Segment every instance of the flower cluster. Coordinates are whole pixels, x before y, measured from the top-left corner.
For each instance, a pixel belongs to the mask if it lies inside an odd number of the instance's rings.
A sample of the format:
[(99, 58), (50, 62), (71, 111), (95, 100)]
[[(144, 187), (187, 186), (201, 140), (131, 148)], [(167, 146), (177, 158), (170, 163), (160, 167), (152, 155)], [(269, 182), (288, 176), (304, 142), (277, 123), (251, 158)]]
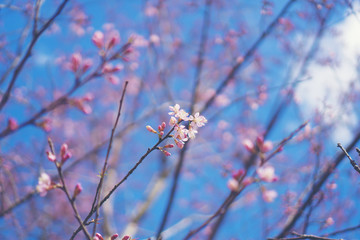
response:
[(92, 109), (90, 105), (88, 103), (92, 101), (94, 98), (94, 96), (90, 93), (89, 93), (84, 96), (79, 98), (78, 97), (74, 98), (72, 98), (68, 100), (69, 104), (77, 108), (85, 114), (87, 115), (92, 113)]
[(77, 76), (79, 76), (83, 74), (93, 65), (93, 61), (89, 58), (83, 59), (82, 55), (79, 53), (75, 53), (70, 57), (70, 61), (65, 63), (65, 68), (70, 70)]
[[(170, 106), (169, 109), (170, 110), (169, 114), (171, 117), (169, 123), (169, 125), (173, 127), (173, 134), (167, 137), (172, 137), (177, 147), (183, 148), (184, 144), (190, 139), (194, 139), (197, 133), (198, 133), (197, 129), (203, 126), (207, 123), (207, 119), (198, 112), (193, 115), (189, 115), (185, 110), (181, 109), (179, 103), (174, 106)], [(150, 126), (146, 126), (147, 130), (158, 135), (160, 139), (163, 137), (166, 124), (167, 123), (163, 122), (158, 127), (158, 132)], [(172, 155), (163, 148), (171, 148), (175, 146), (173, 144), (169, 144), (162, 147), (158, 147), (159, 150), (163, 152), (167, 156)], [(190, 122), (187, 126), (180, 124), (184, 122)]]
[[(65, 143), (63, 144), (62, 145), (60, 151), (60, 158), (61, 156), (60, 166), (66, 162), (70, 157), (71, 159), (72, 154), (71, 153), (68, 149), (68, 145)], [(58, 163), (55, 154), (51, 151), (47, 151), (46, 153), (49, 161), (53, 162)]]
[(256, 139), (256, 144), (255, 144), (249, 139), (245, 139), (243, 142), (244, 147), (250, 152), (252, 153), (256, 153), (258, 148), (261, 153), (265, 153), (273, 149), (273, 145), (271, 141), (264, 141), (264, 139), (262, 136), (258, 136)]
[[(244, 178), (245, 171), (243, 169), (239, 169), (239, 170), (233, 172), (232, 174), (232, 178), (228, 180), (227, 185), (227, 186), (230, 190), (234, 192), (238, 192), (241, 188), (241, 187), (245, 187), (249, 185), (254, 181), (252, 177), (248, 177)], [(242, 184), (239, 183), (241, 182)]]
[[(96, 233), (94, 238), (92, 239), (95, 240), (104, 240), (104, 239), (100, 233)], [(119, 234), (115, 233), (117, 234), (112, 235), (110, 238), (110, 240), (114, 240), (118, 238), (119, 236)], [(126, 236), (123, 237), (122, 240), (131, 240), (131, 237), (126, 235)]]

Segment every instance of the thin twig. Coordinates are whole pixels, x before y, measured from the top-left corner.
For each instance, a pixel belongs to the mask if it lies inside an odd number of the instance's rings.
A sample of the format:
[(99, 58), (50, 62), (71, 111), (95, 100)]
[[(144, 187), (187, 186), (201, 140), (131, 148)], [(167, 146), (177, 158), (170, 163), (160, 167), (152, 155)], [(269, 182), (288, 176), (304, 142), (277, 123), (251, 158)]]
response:
[[(190, 107), (190, 113), (193, 113), (196, 100), (197, 93), (200, 82), (203, 64), (203, 59), (205, 52), (205, 48), (207, 43), (208, 33), (210, 22), (211, 15), (210, 14), (212, 0), (206, 0), (206, 3), (204, 12), (203, 21), (200, 44), (197, 59), (197, 65), (195, 71), (195, 83), (193, 87), (193, 91), (192, 96)], [(188, 147), (187, 143), (181, 150), (179, 158), (176, 165), (175, 171), (173, 176), (173, 180), (170, 192), (170, 195), (167, 202), (165, 211), (163, 216), (159, 227), (157, 231), (156, 238), (161, 240), (161, 233), (164, 229), (174, 201), (176, 192), (181, 170), (184, 162), (185, 156)]]
[(293, 231), (292, 234), (297, 236), (298, 237), (282, 238), (268, 238), (268, 240), (300, 240), (304, 239), (315, 240), (345, 240), (343, 239), (337, 239), (324, 237), (312, 235), (304, 234), (300, 234), (296, 232)]
[[(66, 185), (62, 172), (61, 166), (62, 165), (57, 162), (55, 162), (56, 167), (57, 169), (58, 175), (62, 184), (62, 186), (60, 187), (64, 192), (70, 203), (73, 210), (75, 214), (75, 217), (79, 223), (84, 233), (88, 240), (91, 240), (92, 238), (90, 234), (83, 223), (79, 214), (77, 208), (75, 204), (75, 198), (73, 198), (71, 197)], [(51, 139), (49, 137), (48, 142), (49, 146), (52, 154), (55, 155), (55, 151), (53, 143)]]
[(33, 49), (37, 41), (43, 32), (52, 24), (55, 19), (62, 11), (69, 0), (64, 0), (57, 9), (53, 15), (42, 27), (33, 37), (28, 48), (27, 49), (25, 54), (15, 69), (9, 85), (1, 99), (0, 104), (0, 111), (1, 111), (7, 102), (10, 96), (10, 94), (19, 74), (27, 61), (30, 57)]
[(340, 144), (342, 143), (338, 143), (337, 146), (338, 147), (342, 150), (350, 161), (351, 164), (355, 170), (359, 173), (360, 173), (360, 168), (356, 163), (351, 157), (346, 150), (347, 149), (344, 149), (342, 145)]
[(100, 180), (95, 194), (94, 201), (92, 207), (93, 210), (94, 206), (94, 205), (97, 201), (96, 211), (96, 215), (93, 230), (92, 236), (94, 236), (96, 231), (97, 222), (98, 220), (100, 203), (101, 193), (101, 189), (103, 184), (103, 180), (106, 172), (111, 149), (115, 133), (121, 113), (123, 102), (126, 90), (128, 83), (126, 80), (125, 85), (120, 99), (119, 106), (115, 122), (113, 127), (111, 131), (111, 134), (107, 151), (105, 160), (102, 171), (100, 175)]
[[(108, 193), (101, 201), (100, 203), (100, 207), (105, 203), (120, 185), (127, 180), (128, 177), (133, 174), (133, 173), (137, 168), (149, 154), (155, 150), (157, 150), (159, 145), (166, 139), (170, 137), (170, 135), (174, 130), (174, 126), (164, 137), (159, 139), (155, 145), (151, 148), (149, 148), (146, 152), (138, 161), (128, 172)], [(87, 222), (95, 212), (95, 209), (91, 209), (87, 216), (83, 221), (84, 225), (88, 225), (89, 224), (94, 222), (92, 221)], [(73, 233), (71, 237), (70, 238), (71, 240), (74, 239), (77, 234), (81, 229), (81, 227), (78, 227)]]

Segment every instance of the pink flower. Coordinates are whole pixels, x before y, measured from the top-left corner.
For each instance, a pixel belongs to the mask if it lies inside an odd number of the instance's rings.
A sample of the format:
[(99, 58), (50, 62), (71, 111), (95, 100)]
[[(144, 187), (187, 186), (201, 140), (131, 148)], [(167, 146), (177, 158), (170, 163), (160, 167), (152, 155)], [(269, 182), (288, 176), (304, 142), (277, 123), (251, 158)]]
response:
[(92, 43), (93, 41), (94, 45), (101, 49), (102, 47), (103, 49), (104, 43), (104, 35), (101, 31), (97, 31), (93, 34), (92, 39)]
[(196, 135), (198, 132), (196, 129), (190, 126), (188, 131), (188, 135), (190, 139), (194, 139)]
[(276, 191), (272, 190), (265, 190), (262, 192), (262, 196), (265, 202), (273, 202), (278, 195), (278, 193)]
[(169, 115), (175, 115), (173, 116), (177, 117), (176, 115), (179, 113), (180, 109), (180, 105), (178, 104), (174, 105), (176, 106), (169, 106), (169, 110), (172, 112), (169, 112)]
[(154, 34), (152, 34), (151, 36), (150, 34), (149, 40), (151, 43), (157, 46), (160, 44), (160, 37), (158, 35)]
[(249, 185), (253, 183), (254, 181), (255, 180), (251, 177), (248, 177), (244, 179), (242, 183), (243, 183), (244, 187)]
[(256, 171), (261, 180), (262, 180), (266, 182), (273, 182), (278, 180), (278, 178), (275, 174), (275, 170), (274, 167), (270, 166), (265, 166), (258, 168)]
[(185, 111), (183, 109), (179, 109), (181, 110), (174, 116), (177, 117), (182, 120), (187, 121), (189, 120), (188, 116), (190, 115)]
[(252, 153), (255, 152), (255, 147), (252, 141), (248, 139), (244, 139), (242, 143), (246, 150), (247, 150)]
[(13, 118), (9, 118), (8, 121), (8, 129), (10, 129), (12, 131), (16, 130), (18, 128), (18, 124), (16, 120)]
[(265, 141), (265, 143), (263, 137), (259, 136), (258, 136), (256, 140), (257, 144), (257, 145), (259, 148), (260, 152), (265, 153), (269, 151), (273, 148), (273, 145), (271, 141)]
[(173, 125), (177, 124), (178, 121), (177, 120), (175, 117), (171, 117), (169, 123), (170, 126), (175, 126)]
[(233, 178), (232, 178), (228, 180), (227, 185), (227, 186), (230, 190), (235, 192), (239, 190), (240, 186), (237, 180)]
[(335, 222), (333, 218), (332, 217), (328, 217), (325, 222), (324, 227), (327, 227), (333, 225)]
[(51, 180), (49, 175), (45, 173), (41, 173), (40, 177), (38, 179), (38, 185), (36, 187), (37, 192), (39, 193), (41, 197), (42, 197), (46, 196), (47, 192), (47, 191), (51, 189)]
[(190, 121), (192, 121), (192, 124), (196, 125), (197, 127), (201, 127), (205, 125), (206, 122), (207, 124), (207, 120), (203, 115), (202, 117), (198, 111), (193, 117), (192, 114), (189, 118)]
[(182, 141), (186, 142), (188, 139), (187, 135), (189, 130), (184, 127), (186, 126), (182, 125), (176, 125), (174, 129), (176, 131), (174, 135), (176, 136), (174, 137)]

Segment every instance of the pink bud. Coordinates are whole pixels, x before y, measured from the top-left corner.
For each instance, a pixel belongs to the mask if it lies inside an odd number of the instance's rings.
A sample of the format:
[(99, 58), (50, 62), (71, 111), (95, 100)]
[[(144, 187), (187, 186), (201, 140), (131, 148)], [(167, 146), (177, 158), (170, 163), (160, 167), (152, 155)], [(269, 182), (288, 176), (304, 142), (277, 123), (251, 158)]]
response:
[(71, 152), (68, 151), (68, 146), (65, 142), (61, 147), (60, 153), (61, 157), (61, 162), (63, 163), (72, 156)]
[(174, 140), (178, 148), (179, 147), (181, 150), (183, 148), (184, 144), (184, 143), (175, 139)]
[(242, 183), (243, 183), (244, 187), (245, 187), (251, 184), (252, 182), (253, 184), (253, 180), (254, 181), (252, 177), (248, 177), (244, 179)]
[(97, 46), (98, 48), (102, 48), (104, 44), (104, 35), (101, 31), (97, 31), (93, 34), (92, 41), (96, 47)]
[(239, 190), (239, 184), (237, 180), (233, 178), (232, 178), (230, 179), (229, 179), (227, 183), (227, 186), (231, 191), (235, 191), (234, 192)]
[[(76, 185), (74, 191), (73, 198), (77, 197), (82, 191), (83, 188), (82, 187), (80, 183), (76, 183), (78, 184)], [(102, 239), (101, 237), (100, 239)]]
[(77, 72), (80, 66), (82, 61), (82, 57), (80, 53), (74, 53), (71, 57), (71, 63), (70, 67), (73, 72)]
[(163, 147), (164, 148), (173, 148), (175, 146), (172, 144), (168, 144)]
[(164, 135), (164, 131), (162, 131), (159, 133), (159, 137), (162, 137)]
[(171, 153), (167, 152), (169, 151), (163, 150), (161, 151), (163, 152), (165, 156), (171, 156)]
[(117, 76), (113, 75), (108, 75), (105, 77), (106, 79), (107, 80), (111, 83), (115, 85), (119, 84), (120, 80)]
[(17, 121), (13, 118), (9, 118), (8, 121), (8, 129), (10, 129), (12, 131), (16, 130), (18, 127)]
[(260, 146), (259, 147), (261, 152), (265, 153), (271, 150), (272, 150), (273, 146), (272, 142), (270, 141), (266, 141)]
[(258, 136), (256, 139), (256, 141), (258, 145), (262, 145), (264, 141), (263, 137), (262, 136)]
[(240, 178), (244, 173), (245, 171), (242, 169), (238, 169), (240, 170), (235, 171), (232, 173), (232, 177), (235, 179), (240, 179)]
[(99, 233), (94, 234), (97, 235), (95, 236), (99, 238), (99, 240), (104, 240), (101, 234)]
[(166, 125), (165, 121), (164, 123), (163, 121), (161, 125), (163, 130), (165, 129)]
[(110, 37), (109, 44), (108, 42), (107, 49), (110, 49), (120, 42), (120, 36), (118, 32), (119, 31), (114, 31), (110, 33), (111, 36)]
[(52, 131), (51, 130), (51, 120), (47, 118), (44, 119), (44, 120), (36, 124), (38, 126), (41, 128), (46, 132)]
[(84, 98), (82, 98), (83, 100), (88, 102), (93, 100), (94, 99), (94, 95), (91, 93), (86, 93), (88, 94), (84, 94), (86, 95), (82, 97)]
[(254, 144), (250, 141), (252, 140), (246, 139), (242, 142), (242, 143), (245, 148), (246, 149), (250, 152), (254, 152), (255, 150)]
[(85, 59), (83, 63), (82, 70), (83, 73), (87, 71), (93, 64), (93, 61), (90, 59)]
[(146, 128), (148, 131), (153, 133), (157, 133), (151, 126), (147, 125)]
[(123, 70), (124, 66), (122, 64), (118, 64), (114, 66), (116, 67), (113, 68), (113, 72), (115, 72)]
[(124, 240), (131, 240), (130, 236), (125, 236), (121, 239)]
[(116, 240), (114, 239), (118, 238), (119, 235), (117, 234), (115, 234), (111, 236), (111, 240)]
[(49, 161), (54, 162), (56, 161), (56, 157), (52, 152), (48, 151), (46, 153)]

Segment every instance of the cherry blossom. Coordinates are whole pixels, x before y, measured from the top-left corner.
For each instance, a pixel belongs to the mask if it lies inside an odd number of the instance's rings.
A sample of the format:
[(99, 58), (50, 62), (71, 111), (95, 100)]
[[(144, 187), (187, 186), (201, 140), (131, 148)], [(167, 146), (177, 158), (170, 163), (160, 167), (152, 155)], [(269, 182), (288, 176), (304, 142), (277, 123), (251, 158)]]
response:
[(273, 182), (278, 180), (278, 178), (275, 174), (275, 170), (274, 167), (267, 165), (268, 166), (264, 166), (257, 169), (256, 171), (261, 180), (265, 181), (266, 182)]
[(43, 172), (38, 179), (38, 185), (36, 187), (37, 192), (39, 193), (41, 197), (42, 197), (46, 196), (48, 189), (49, 191), (52, 187), (51, 180), (49, 175)]
[(262, 196), (265, 202), (269, 202), (269, 203), (273, 202), (278, 195), (278, 193), (274, 190), (265, 190), (262, 192)]

